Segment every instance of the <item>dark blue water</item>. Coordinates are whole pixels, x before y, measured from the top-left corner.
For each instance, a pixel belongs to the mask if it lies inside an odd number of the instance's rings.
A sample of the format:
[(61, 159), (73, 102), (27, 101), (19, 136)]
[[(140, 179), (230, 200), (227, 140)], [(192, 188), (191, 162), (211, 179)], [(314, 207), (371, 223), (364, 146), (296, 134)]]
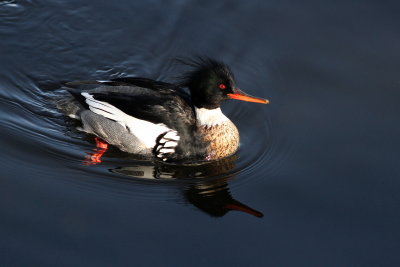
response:
[[(371, 266), (399, 266), (400, 225), (399, 110), (400, 88), (400, 5), (393, 1), (139, 1), (10, 1), (0, 1), (0, 262), (6, 266)], [(176, 56), (204, 55), (225, 61), (234, 71), (238, 85), (248, 93), (270, 99), (269, 106), (234, 101), (224, 104), (223, 110), (237, 125), (241, 134), (241, 148), (234, 157), (202, 166), (166, 166), (138, 160), (114, 148), (105, 154), (102, 163), (94, 166), (83, 166), (82, 159), (95, 147), (92, 138), (75, 130), (75, 123), (61, 114), (51, 103), (63, 81), (108, 79), (126, 75), (147, 77), (172, 82), (183, 69), (172, 62)], [(227, 209), (227, 205), (241, 202), (249, 213)]]

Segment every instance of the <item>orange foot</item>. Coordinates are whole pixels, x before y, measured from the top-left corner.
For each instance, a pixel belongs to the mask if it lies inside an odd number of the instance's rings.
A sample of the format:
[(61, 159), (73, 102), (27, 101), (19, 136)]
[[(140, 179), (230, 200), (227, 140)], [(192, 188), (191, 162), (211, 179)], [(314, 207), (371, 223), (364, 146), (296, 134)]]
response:
[(97, 137), (95, 137), (96, 145), (96, 149), (95, 147), (94, 152), (87, 152), (87, 156), (86, 154), (85, 159), (83, 162), (83, 165), (95, 165), (99, 163), (101, 163), (101, 159), (102, 155), (106, 152), (108, 148), (108, 144), (101, 139)]

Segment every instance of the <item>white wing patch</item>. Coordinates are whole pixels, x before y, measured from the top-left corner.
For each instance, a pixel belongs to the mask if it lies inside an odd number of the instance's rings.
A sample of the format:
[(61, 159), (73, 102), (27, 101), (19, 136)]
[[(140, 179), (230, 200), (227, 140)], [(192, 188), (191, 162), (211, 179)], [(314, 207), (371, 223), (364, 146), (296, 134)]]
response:
[(168, 132), (174, 132), (179, 141), (179, 137), (176, 131), (169, 128), (163, 124), (156, 124), (143, 120), (138, 119), (125, 113), (119, 109), (112, 105), (106, 102), (101, 101), (94, 99), (92, 95), (85, 92), (80, 94), (86, 98), (85, 102), (89, 105), (89, 109), (93, 112), (115, 121), (125, 127), (133, 134), (148, 148), (152, 149), (156, 144), (156, 140), (159, 135)]

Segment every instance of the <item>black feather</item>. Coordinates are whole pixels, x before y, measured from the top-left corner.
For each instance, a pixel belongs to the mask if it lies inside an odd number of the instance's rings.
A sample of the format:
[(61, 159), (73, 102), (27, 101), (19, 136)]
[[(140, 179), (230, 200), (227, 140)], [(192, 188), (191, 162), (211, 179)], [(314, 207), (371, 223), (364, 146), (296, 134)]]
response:
[(177, 58), (176, 61), (180, 64), (185, 65), (191, 67), (191, 70), (187, 71), (178, 77), (179, 85), (183, 87), (189, 87), (193, 84), (193, 80), (197, 80), (196, 78), (199, 76), (205, 76), (211, 73), (218, 75), (222, 75), (230, 79), (235, 84), (235, 79), (232, 71), (229, 66), (220, 61), (215, 60), (210, 58), (201, 56), (198, 56), (194, 58)]
[[(221, 62), (208, 58), (202, 57), (198, 57), (195, 59), (189, 59), (181, 58), (176, 60), (180, 63), (191, 67), (191, 69), (179, 77), (179, 86), (189, 88), (193, 105), (199, 108), (215, 109), (219, 107), (222, 101), (228, 99), (227, 94), (232, 93), (236, 85), (233, 73), (227, 65)], [(223, 84), (225, 89), (221, 90), (218, 86)]]

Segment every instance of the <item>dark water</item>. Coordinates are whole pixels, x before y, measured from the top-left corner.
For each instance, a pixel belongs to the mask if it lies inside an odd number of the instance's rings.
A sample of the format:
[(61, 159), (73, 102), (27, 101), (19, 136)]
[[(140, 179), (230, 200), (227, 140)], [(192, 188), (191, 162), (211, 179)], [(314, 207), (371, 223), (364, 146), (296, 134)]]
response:
[[(393, 1), (83, 1), (26, 1), (0, 1), (0, 215), (0, 263), (9, 266), (31, 265), (52, 266), (382, 266), (399, 266), (400, 226), (399, 116), (400, 78), (400, 5)], [(82, 160), (94, 147), (93, 139), (74, 130), (74, 122), (66, 118), (51, 105), (50, 99), (60, 93), (56, 89), (63, 81), (112, 78), (128, 75), (171, 81), (182, 70), (173, 64), (172, 58), (200, 54), (223, 60), (231, 66), (240, 87), (249, 93), (270, 99), (270, 106), (235, 102), (226, 103), (222, 109), (237, 125), (241, 133), (241, 149), (235, 157), (203, 166), (173, 167), (138, 161), (114, 148), (106, 153), (102, 164), (84, 167)], [(249, 213), (227, 209), (240, 201)]]

